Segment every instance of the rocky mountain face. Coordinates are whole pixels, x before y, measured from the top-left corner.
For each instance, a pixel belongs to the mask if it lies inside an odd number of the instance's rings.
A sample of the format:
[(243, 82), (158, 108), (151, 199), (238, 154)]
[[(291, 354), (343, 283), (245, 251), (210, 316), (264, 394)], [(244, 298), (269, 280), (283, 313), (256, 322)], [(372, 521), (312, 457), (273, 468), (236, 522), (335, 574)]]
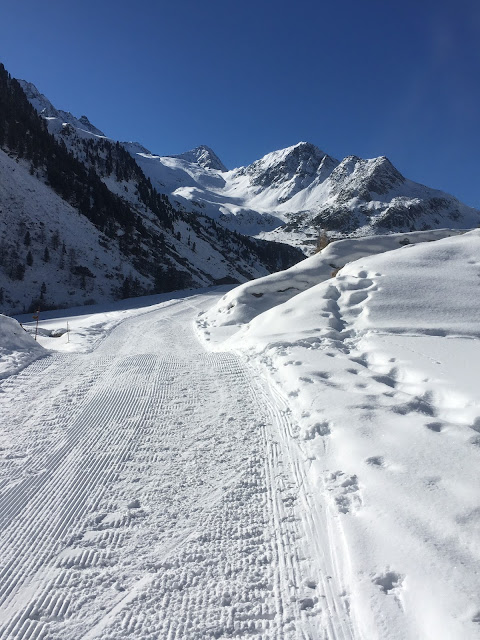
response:
[[(226, 229), (212, 219), (174, 206), (166, 195), (157, 191), (134, 158), (140, 150), (136, 144), (134, 154), (122, 145), (108, 139), (84, 117), (77, 119), (70, 114), (56, 110), (32, 85), (18, 84), (0, 65), (0, 313), (14, 313), (31, 309), (70, 306), (185, 288), (240, 282), (286, 267), (302, 258), (302, 253), (292, 247), (246, 237)], [(196, 160), (207, 162), (205, 155)]]
[(384, 157), (366, 159), (350, 156), (340, 162), (309, 143), (302, 142), (291, 147), (270, 153), (248, 166), (226, 171), (216, 163), (206, 163), (199, 160), (202, 148), (177, 156), (167, 158), (136, 150), (130, 143), (124, 143), (156, 187), (187, 211), (201, 212), (217, 220), (227, 228), (266, 239), (276, 239), (302, 248), (307, 254), (311, 252), (321, 231), (337, 237), (441, 228), (471, 228), (480, 224), (480, 212), (463, 204), (451, 195), (408, 180)]
[[(244, 174), (248, 176), (250, 184), (255, 187), (270, 188), (278, 187), (284, 189), (278, 199), (280, 203), (285, 202), (298, 192), (307, 187), (315, 180), (327, 178), (339, 162), (332, 158), (310, 143), (300, 143), (293, 147), (268, 154), (247, 167), (239, 170), (239, 174)], [(285, 190), (285, 185), (289, 186)]]
[(204, 145), (202, 145), (192, 150), (178, 155), (169, 156), (171, 157), (180, 159), (190, 163), (195, 163), (206, 169), (211, 169), (223, 172), (228, 170), (211, 148)]
[(83, 129), (88, 132), (100, 136), (105, 136), (100, 130), (90, 123), (87, 116), (83, 115), (78, 119), (69, 112), (56, 109), (48, 99), (42, 94), (38, 90), (33, 84), (22, 80), (18, 80), (28, 100), (34, 108), (42, 117), (49, 118), (49, 117), (58, 119), (63, 123), (68, 123), (79, 129)]

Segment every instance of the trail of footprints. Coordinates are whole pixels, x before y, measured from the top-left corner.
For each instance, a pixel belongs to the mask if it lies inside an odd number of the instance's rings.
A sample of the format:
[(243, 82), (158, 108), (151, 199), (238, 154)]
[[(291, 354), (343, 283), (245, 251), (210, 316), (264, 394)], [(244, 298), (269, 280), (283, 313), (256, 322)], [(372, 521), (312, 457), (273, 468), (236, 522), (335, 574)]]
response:
[[(317, 328), (319, 339), (312, 339), (303, 345), (309, 349), (321, 349), (326, 356), (341, 358), (347, 364), (342, 372), (340, 367), (337, 374), (326, 371), (313, 371), (307, 376), (301, 378), (302, 382), (348, 392), (349, 397), (359, 397), (354, 407), (372, 415), (379, 410), (390, 412), (398, 417), (404, 416), (409, 423), (414, 419), (419, 428), (422, 423), (425, 428), (436, 434), (446, 431), (461, 442), (480, 447), (480, 415), (468, 424), (459, 421), (457, 415), (461, 400), (450, 393), (435, 396), (429, 388), (429, 381), (407, 371), (400, 372), (395, 357), (384, 363), (373, 362), (368, 354), (358, 353), (355, 346), (356, 336), (349, 322), (363, 313), (363, 306), (371, 291), (377, 288), (366, 272), (360, 272), (356, 278), (351, 276), (339, 277), (325, 290), (323, 317), (328, 325)], [(324, 473), (324, 486), (336, 510), (341, 514), (355, 514), (362, 506), (362, 493), (359, 478), (340, 470)], [(405, 577), (387, 567), (383, 573), (372, 576), (372, 583), (386, 595), (399, 596)], [(303, 440), (326, 440), (334, 427), (326, 420), (319, 420), (303, 432)], [(395, 469), (395, 462), (376, 452), (364, 459), (365, 465), (383, 472)], [(285, 364), (301, 365), (300, 361), (288, 360)], [(289, 349), (285, 348), (281, 355), (289, 357)], [(425, 478), (423, 481), (435, 483), (436, 478)], [(477, 613), (471, 620), (478, 622), (480, 617)], [(293, 397), (300, 392), (292, 391), (289, 395)], [(472, 512), (468, 517), (478, 516)]]

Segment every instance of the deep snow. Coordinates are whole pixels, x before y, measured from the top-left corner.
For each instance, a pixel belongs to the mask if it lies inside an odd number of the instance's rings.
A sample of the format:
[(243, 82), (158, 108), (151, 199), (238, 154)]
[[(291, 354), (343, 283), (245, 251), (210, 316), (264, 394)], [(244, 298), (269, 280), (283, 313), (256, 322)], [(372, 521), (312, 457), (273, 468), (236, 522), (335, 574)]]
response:
[(24, 330), (20, 324), (14, 319), (0, 314), (0, 379), (8, 377), (24, 368), (43, 355), (45, 355), (45, 351), (38, 342), (36, 342), (32, 336)]

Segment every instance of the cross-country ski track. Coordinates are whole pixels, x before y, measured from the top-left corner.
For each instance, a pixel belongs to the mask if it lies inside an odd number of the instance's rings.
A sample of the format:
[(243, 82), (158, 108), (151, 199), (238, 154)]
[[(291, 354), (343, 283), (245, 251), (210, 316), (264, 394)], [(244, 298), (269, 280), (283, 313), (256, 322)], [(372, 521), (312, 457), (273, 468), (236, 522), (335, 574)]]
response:
[(0, 477), (0, 640), (127, 638), (170, 640), (237, 637), (283, 640), (309, 639), (350, 640), (357, 637), (349, 613), (348, 595), (340, 577), (348, 558), (317, 495), (314, 501), (305, 471), (309, 466), (292, 434), (292, 419), (287, 403), (247, 361), (232, 353), (208, 353), (196, 335), (193, 322), (198, 313), (214, 303), (219, 294), (211, 293), (170, 301), (121, 322), (89, 353), (50, 354), (0, 383), (0, 403), (3, 431)]

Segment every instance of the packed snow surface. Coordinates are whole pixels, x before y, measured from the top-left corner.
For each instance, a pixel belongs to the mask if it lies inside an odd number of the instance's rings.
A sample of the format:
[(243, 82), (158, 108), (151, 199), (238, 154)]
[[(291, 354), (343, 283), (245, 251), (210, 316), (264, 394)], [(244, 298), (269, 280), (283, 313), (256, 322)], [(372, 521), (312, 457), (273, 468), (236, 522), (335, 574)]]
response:
[(70, 312), (69, 316), (41, 315), (41, 341), (52, 353), (0, 383), (1, 429), (0, 638), (101, 639), (271, 638), (315, 637), (319, 628), (329, 638), (354, 637), (341, 582), (332, 557), (316, 551), (328, 547), (324, 514), (304, 509), (311, 499), (305, 490), (303, 470), (289, 442), (293, 426), (287, 403), (240, 357), (231, 353), (208, 353), (196, 336), (193, 318), (214, 303), (223, 292), (206, 292), (179, 297), (153, 297), (135, 310), (131, 301)]
[[(480, 637), (480, 473), (480, 396), (477, 383), (480, 373), (480, 230), (458, 235), (404, 236), (337, 243), (293, 269), (258, 281), (250, 301), (232, 323), (225, 306), (239, 307), (249, 288), (194, 291), (41, 315), (38, 360), (0, 381), (2, 428), (0, 432), (0, 639), (195, 639), (240, 637), (282, 640), (472, 640)], [(31, 348), (32, 341), (17, 332), (5, 349), (20, 352)], [(20, 326), (6, 318), (4, 329)]]

